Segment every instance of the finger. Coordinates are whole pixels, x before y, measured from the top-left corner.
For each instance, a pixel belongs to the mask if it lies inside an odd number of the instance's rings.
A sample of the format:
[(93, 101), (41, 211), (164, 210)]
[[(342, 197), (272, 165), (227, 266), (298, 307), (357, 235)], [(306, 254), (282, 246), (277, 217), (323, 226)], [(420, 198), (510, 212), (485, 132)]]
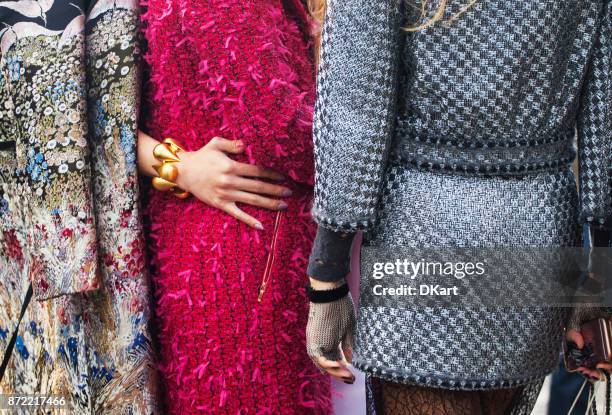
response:
[(221, 209), (235, 218), (243, 222), (253, 228), (259, 230), (263, 230), (263, 225), (258, 220), (244, 212), (233, 203), (229, 203), (221, 207)]
[(345, 359), (347, 363), (352, 363), (353, 352), (352, 347), (348, 346), (347, 347), (343, 347), (342, 352), (343, 350), (344, 359)]
[(317, 364), (322, 368), (326, 370), (331, 369), (337, 369), (342, 368), (343, 365), (338, 361), (328, 359), (322, 356), (320, 356), (316, 358), (316, 360)]
[(265, 178), (273, 180), (283, 180), (285, 179), (283, 175), (270, 169), (245, 163), (236, 163), (235, 168), (235, 173), (242, 176), (248, 177)]
[(327, 371), (326, 372), (326, 373), (338, 380), (343, 382), (347, 384), (353, 384), (355, 381), (355, 377), (346, 369), (339, 370), (337, 369), (331, 369)]
[(236, 189), (252, 193), (269, 195), (281, 197), (286, 197), (291, 196), (292, 193), (291, 190), (285, 187), (273, 184), (258, 180), (248, 179), (240, 177), (241, 178), (236, 179), (234, 185)]
[(584, 342), (583, 337), (579, 331), (575, 330), (568, 330), (566, 334), (566, 341), (570, 341), (575, 343), (578, 348), (581, 349), (584, 347)]
[(349, 363), (353, 362), (352, 361), (353, 349), (353, 339), (352, 330), (349, 329), (344, 336), (342, 340), (341, 347), (345, 360)]
[(352, 372), (348, 369), (341, 362), (337, 361), (330, 360), (322, 356), (317, 358), (317, 364), (322, 368), (330, 375), (342, 381), (350, 383), (354, 382), (355, 378)]
[(239, 140), (230, 140), (220, 137), (214, 137), (209, 143), (216, 149), (222, 151), (226, 153), (235, 154), (239, 154), (243, 152), (245, 148), (244, 143)]
[(584, 367), (580, 367), (576, 370), (580, 373), (591, 380), (596, 381), (602, 380), (602, 376), (603, 376), (601, 372), (597, 370), (589, 369)]
[(271, 210), (282, 210), (288, 207), (287, 203), (283, 201), (269, 198), (252, 193), (245, 192), (241, 191), (233, 191), (228, 193), (228, 197), (237, 202), (248, 204), (253, 206), (260, 207)]
[(612, 370), (612, 363), (600, 363), (596, 365), (597, 370), (598, 369), (610, 371)]

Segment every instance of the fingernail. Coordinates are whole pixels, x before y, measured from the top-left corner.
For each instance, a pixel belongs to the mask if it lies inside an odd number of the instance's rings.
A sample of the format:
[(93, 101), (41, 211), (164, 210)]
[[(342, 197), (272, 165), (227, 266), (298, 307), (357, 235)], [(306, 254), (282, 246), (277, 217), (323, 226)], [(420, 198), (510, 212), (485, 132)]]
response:
[(262, 224), (258, 222), (256, 224), (255, 222), (254, 228), (260, 230), (264, 230), (264, 228)]
[(285, 189), (284, 191), (283, 189), (282, 196), (287, 197), (292, 195), (294, 193), (289, 189)]
[(286, 209), (288, 208), (288, 204), (284, 202), (280, 202), (278, 206), (279, 209), (284, 210), (282, 209)]

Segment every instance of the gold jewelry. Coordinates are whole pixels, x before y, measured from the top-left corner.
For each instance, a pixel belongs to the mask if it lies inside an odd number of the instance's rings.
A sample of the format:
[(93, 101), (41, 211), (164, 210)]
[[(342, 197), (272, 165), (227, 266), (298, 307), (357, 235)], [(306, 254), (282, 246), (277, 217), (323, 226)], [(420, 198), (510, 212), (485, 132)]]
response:
[(171, 191), (177, 198), (184, 199), (189, 196), (189, 192), (179, 188), (175, 183), (179, 173), (178, 168), (174, 165), (181, 160), (178, 156), (178, 151), (185, 151), (176, 141), (170, 138), (165, 138), (162, 142), (155, 146), (153, 150), (153, 155), (161, 164), (152, 166), (159, 176), (152, 179), (152, 184), (155, 189), (162, 192)]

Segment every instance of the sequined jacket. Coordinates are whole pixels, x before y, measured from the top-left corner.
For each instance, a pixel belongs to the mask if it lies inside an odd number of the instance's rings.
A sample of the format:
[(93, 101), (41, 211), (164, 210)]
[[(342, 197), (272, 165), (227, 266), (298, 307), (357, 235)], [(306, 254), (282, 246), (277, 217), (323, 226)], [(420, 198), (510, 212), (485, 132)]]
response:
[(478, 1), (466, 10), (467, 0), (450, 1), (441, 22), (417, 32), (406, 32), (401, 28), (417, 25), (425, 21), (407, 1), (330, 0), (324, 29), (315, 117), (316, 198), (313, 213), (322, 226), (336, 230), (368, 229), (375, 219), (384, 168), (388, 160), (462, 174), (515, 175), (555, 168), (572, 162), (575, 157), (574, 138), (577, 131), (581, 210), (582, 222), (601, 227), (611, 222), (610, 174), (612, 138), (612, 5), (609, 0), (519, 1)]
[[(136, 134), (140, 87), (137, 60), (138, 4), (135, 0), (61, 1), (45, 0), (37, 1), (0, 1), (0, 357), (8, 364), (0, 385), (0, 393), (63, 394), (74, 406), (74, 413), (151, 413), (155, 411), (155, 380), (148, 331), (149, 306), (137, 193)], [(29, 288), (33, 293), (32, 301), (26, 301)]]

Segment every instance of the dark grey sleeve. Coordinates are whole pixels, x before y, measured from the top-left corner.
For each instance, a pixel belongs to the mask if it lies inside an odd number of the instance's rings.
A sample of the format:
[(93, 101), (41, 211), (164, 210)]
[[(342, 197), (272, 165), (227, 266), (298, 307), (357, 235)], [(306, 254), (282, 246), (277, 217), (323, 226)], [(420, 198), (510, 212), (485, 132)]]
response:
[(336, 281), (345, 277), (350, 272), (350, 256), (352, 243), (354, 239), (355, 233), (341, 232), (336, 232), (319, 226), (309, 261), (307, 271), (309, 276), (320, 281)]
[(579, 178), (581, 207), (580, 213), (582, 221), (595, 228), (612, 228), (612, 188), (611, 184), (612, 148), (612, 2), (604, 2), (602, 17), (597, 38), (593, 48), (589, 69), (586, 75), (580, 100), (577, 123), (578, 143)]
[(333, 230), (354, 232), (368, 229), (374, 221), (387, 159), (388, 150), (395, 124), (400, 47), (402, 39), (400, 2), (396, 0), (328, 0), (326, 16), (323, 32), (317, 84), (317, 96), (313, 129), (316, 173), (314, 206), (312, 212), (319, 225)]

